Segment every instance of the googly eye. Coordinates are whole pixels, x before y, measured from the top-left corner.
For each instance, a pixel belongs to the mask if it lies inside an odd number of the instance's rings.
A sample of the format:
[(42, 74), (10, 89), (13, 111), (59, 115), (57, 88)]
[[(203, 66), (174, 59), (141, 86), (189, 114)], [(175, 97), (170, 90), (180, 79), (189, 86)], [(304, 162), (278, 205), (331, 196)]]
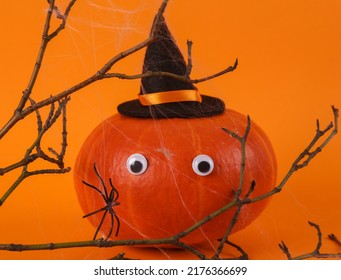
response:
[(129, 156), (126, 162), (126, 165), (128, 172), (134, 175), (140, 175), (144, 173), (148, 167), (148, 162), (146, 158), (143, 155), (139, 154), (133, 154)]
[(212, 159), (212, 158), (207, 155), (202, 154), (195, 157), (192, 163), (192, 167), (194, 172), (199, 175), (202, 176), (206, 176), (210, 174), (213, 171), (214, 167), (214, 163)]

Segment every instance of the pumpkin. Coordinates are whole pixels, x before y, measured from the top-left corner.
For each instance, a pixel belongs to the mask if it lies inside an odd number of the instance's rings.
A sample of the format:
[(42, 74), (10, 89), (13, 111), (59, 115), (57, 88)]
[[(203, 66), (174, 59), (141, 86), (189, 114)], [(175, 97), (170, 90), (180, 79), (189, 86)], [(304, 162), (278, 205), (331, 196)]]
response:
[[(116, 114), (104, 121), (88, 136), (79, 153), (74, 168), (74, 182), (80, 205), (89, 220), (102, 234), (104, 238), (125, 239), (149, 239), (169, 237), (181, 232), (233, 200), (235, 192), (239, 184), (241, 164), (241, 145), (239, 141), (221, 129), (226, 128), (240, 135), (244, 133), (247, 123), (247, 117), (228, 108), (224, 113), (207, 118), (175, 118), (169, 119), (135, 118)], [(251, 121), (251, 128), (246, 144), (246, 161), (243, 194), (247, 192), (253, 180), (257, 183), (251, 197), (255, 197), (267, 192), (273, 188), (276, 180), (276, 158), (269, 139), (258, 125)], [(183, 241), (192, 244), (215, 240), (223, 236), (236, 209), (230, 209), (205, 224), (184, 238)], [(237, 232), (253, 222), (270, 201), (267, 199), (243, 206), (233, 232)], [(105, 201), (109, 196), (112, 202), (108, 207)], [(103, 215), (105, 210), (107, 215)]]

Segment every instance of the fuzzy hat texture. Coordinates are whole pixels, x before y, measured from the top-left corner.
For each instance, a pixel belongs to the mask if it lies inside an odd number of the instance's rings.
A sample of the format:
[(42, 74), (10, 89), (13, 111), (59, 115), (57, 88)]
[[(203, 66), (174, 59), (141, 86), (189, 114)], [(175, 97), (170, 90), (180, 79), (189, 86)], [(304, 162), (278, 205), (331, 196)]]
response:
[[(121, 104), (117, 107), (118, 112), (126, 116), (141, 118), (197, 118), (208, 117), (225, 112), (225, 106), (223, 101), (214, 97), (199, 94), (196, 87), (191, 83), (165, 76), (151, 76), (142, 78), (140, 88), (139, 99), (128, 101)], [(160, 72), (167, 72), (182, 76), (186, 75), (186, 63), (165, 22), (163, 17), (156, 25), (156, 39), (148, 46), (146, 50), (143, 68), (143, 73), (147, 71)], [(142, 98), (156, 98), (157, 101), (148, 101), (143, 102)], [(185, 98), (178, 98), (179, 94)], [(186, 95), (191, 96), (187, 99)]]

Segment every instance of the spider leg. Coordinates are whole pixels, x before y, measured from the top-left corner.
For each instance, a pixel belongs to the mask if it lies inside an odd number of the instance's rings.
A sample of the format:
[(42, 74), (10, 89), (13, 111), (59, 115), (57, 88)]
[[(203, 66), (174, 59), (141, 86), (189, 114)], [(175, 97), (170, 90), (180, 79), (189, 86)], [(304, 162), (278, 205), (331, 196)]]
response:
[(112, 196), (112, 200), (114, 196), (116, 193), (116, 199), (115, 197), (114, 201), (117, 201), (119, 197), (119, 194), (117, 190), (114, 186), (112, 182), (111, 178), (109, 178), (109, 182), (113, 192)]
[(108, 209), (106, 209), (103, 215), (99, 225), (97, 228), (93, 238), (93, 240), (96, 240), (97, 235), (103, 224), (105, 218), (108, 211)]
[(117, 215), (114, 215), (114, 217), (117, 223), (117, 227), (116, 231), (115, 236), (118, 236), (119, 231), (120, 227), (120, 221)]
[(114, 228), (115, 221), (116, 219), (117, 225), (115, 235), (117, 237), (119, 232), (120, 226), (120, 222), (117, 216), (114, 212), (110, 212), (109, 210), (109, 212), (111, 216), (111, 227), (107, 237), (106, 240), (110, 237), (112, 233)]
[(106, 200), (107, 198), (105, 196), (98, 188), (90, 184), (83, 180), (82, 183), (83, 183), (87, 186), (97, 191), (102, 197), (106, 202)]
[(98, 234), (103, 225), (105, 219), (108, 212), (110, 213), (111, 226), (108, 234), (105, 240), (107, 240), (112, 234), (115, 224), (115, 220), (117, 223), (117, 228), (115, 234), (116, 237), (119, 232), (120, 227), (120, 223), (119, 219), (115, 213), (113, 207), (121, 204), (117, 201), (119, 197), (119, 192), (114, 186), (110, 177), (109, 181), (111, 188), (109, 195), (108, 196), (108, 191), (104, 182), (104, 181), (96, 167), (96, 163), (94, 163), (94, 169), (95, 173), (99, 180), (104, 190), (102, 191), (97, 187), (83, 180), (82, 182), (87, 186), (91, 188), (100, 194), (104, 201), (106, 205), (99, 209), (87, 214), (82, 217), (85, 218), (98, 213), (104, 211), (102, 217), (94, 235), (93, 240), (96, 240)]
[(108, 198), (108, 195), (107, 190), (105, 186), (105, 184), (102, 178), (97, 169), (96, 164), (95, 162), (94, 165), (94, 170), (96, 174), (96, 175), (99, 179), (101, 183), (102, 187), (103, 186), (105, 194), (105, 197)]
[(114, 225), (114, 218), (115, 214), (111, 212), (108, 213), (110, 213), (111, 221), (111, 226), (108, 234), (105, 240), (108, 240), (110, 237), (113, 231)]
[(83, 218), (85, 218), (98, 213), (102, 211), (107, 210), (107, 206), (104, 206), (103, 208), (96, 210), (83, 216)]

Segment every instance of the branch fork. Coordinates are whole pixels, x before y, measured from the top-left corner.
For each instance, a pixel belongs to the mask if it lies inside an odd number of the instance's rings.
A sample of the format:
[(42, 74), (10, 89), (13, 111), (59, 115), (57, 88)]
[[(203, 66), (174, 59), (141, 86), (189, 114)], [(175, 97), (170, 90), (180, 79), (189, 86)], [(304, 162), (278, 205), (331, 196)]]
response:
[[(0, 131), (0, 140), (20, 121), (34, 112), (37, 120), (37, 137), (25, 153), (23, 159), (6, 167), (0, 168), (0, 176), (19, 168), (23, 171), (0, 199), (0, 207), (17, 187), (29, 176), (45, 174), (62, 174), (70, 171), (70, 167), (65, 167), (64, 161), (67, 145), (67, 127), (66, 108), (72, 94), (100, 80), (112, 78), (127, 79), (138, 79), (151, 76), (166, 76), (192, 83), (200, 83), (220, 76), (235, 70), (238, 65), (238, 59), (231, 65), (219, 72), (200, 79), (190, 79), (193, 66), (192, 57), (192, 41), (187, 42), (188, 61), (185, 76), (180, 76), (165, 72), (149, 72), (133, 75), (110, 72), (115, 64), (126, 57), (144, 48), (154, 41), (156, 34), (155, 27), (162, 17), (169, 0), (163, 0), (154, 20), (151, 33), (147, 39), (109, 59), (95, 74), (67, 89), (59, 93), (37, 102), (32, 99), (31, 94), (35, 86), (48, 45), (55, 38), (65, 29), (68, 17), (76, 1), (70, 0), (64, 12), (61, 12), (55, 4), (55, 0), (48, 0), (49, 8), (47, 12), (40, 49), (28, 84), (22, 95), (21, 99), (12, 116)], [(250, 198), (258, 182), (252, 181), (246, 194), (241, 197), (245, 169), (246, 157), (245, 149), (248, 135), (251, 128), (251, 121), (248, 115), (246, 122), (246, 127), (243, 135), (239, 135), (225, 128), (221, 129), (241, 143), (240, 181), (233, 200), (228, 204), (200, 220), (184, 231), (168, 238), (147, 240), (110, 240), (100, 239), (85, 241), (26, 245), (22, 244), (0, 244), (0, 250), (16, 251), (39, 250), (49, 250), (80, 247), (110, 247), (136, 245), (155, 245), (168, 244), (188, 251), (200, 259), (205, 259), (209, 258), (197, 249), (184, 243), (181, 239), (211, 220), (228, 210), (233, 208), (235, 212), (231, 223), (227, 225), (225, 234), (220, 240), (214, 254), (210, 259), (220, 259), (222, 252), (226, 245), (230, 246), (240, 252), (239, 260), (248, 258), (246, 252), (239, 246), (233, 243), (229, 239), (232, 230), (238, 219), (241, 210), (244, 205), (256, 202), (267, 198), (281, 191), (287, 182), (296, 171), (306, 167), (315, 156), (320, 153), (338, 132), (338, 109), (332, 105), (334, 120), (322, 130), (317, 119), (315, 136), (303, 151), (296, 159), (283, 179), (274, 189), (269, 192), (254, 198)], [(294, 258), (283, 240), (279, 246), (288, 259), (321, 258), (341, 258), (341, 254), (321, 254), (322, 234), (319, 225), (309, 222), (309, 225), (316, 229), (318, 237), (317, 245), (314, 251)], [(61, 136), (61, 147), (59, 152), (50, 146), (47, 150), (49, 154), (41, 147), (41, 142), (44, 136), (59, 119), (62, 123)], [(55, 168), (28, 171), (29, 165), (39, 158)], [(113, 188), (112, 194), (105, 196), (111, 204), (117, 202), (118, 195)], [(60, 21), (59, 25), (51, 32), (50, 27), (53, 14)], [(43, 120), (38, 110), (49, 106), (49, 112), (47, 118)], [(330, 239), (335, 242), (340, 243), (335, 235), (329, 235)], [(116, 258), (125, 258), (123, 254), (118, 254)], [(322, 140), (322, 144), (316, 144)], [(113, 210), (108, 208), (108, 212)], [(120, 223), (116, 219), (116, 224)]]

